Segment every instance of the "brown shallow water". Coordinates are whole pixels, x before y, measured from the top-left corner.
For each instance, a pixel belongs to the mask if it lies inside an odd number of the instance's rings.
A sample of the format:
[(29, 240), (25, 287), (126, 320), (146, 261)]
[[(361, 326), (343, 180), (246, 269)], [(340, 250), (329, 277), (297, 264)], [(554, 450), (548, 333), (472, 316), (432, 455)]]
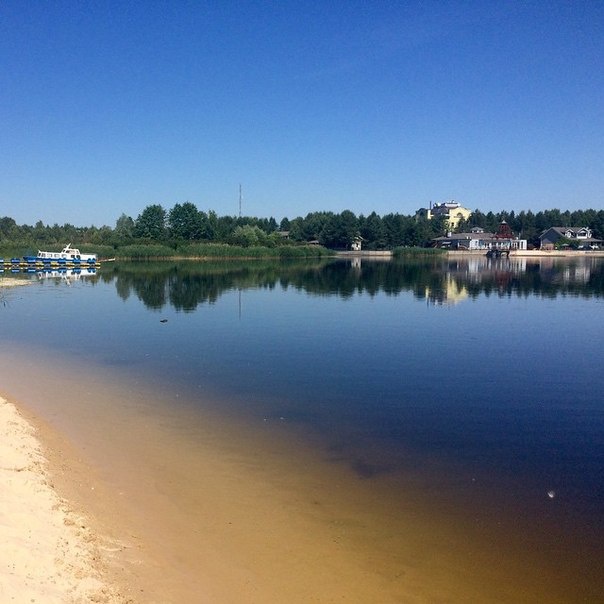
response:
[[(218, 412), (220, 401), (211, 400), (203, 412), (180, 401), (177, 412), (169, 411), (170, 392), (133, 381), (126, 373), (80, 365), (75, 359), (54, 359), (43, 351), (13, 349), (0, 353), (1, 393), (37, 417), (45, 428), (41, 435), (53, 450), (52, 461), (58, 487), (78, 507), (89, 511), (98, 527), (122, 542), (123, 548), (112, 570), (116, 580), (126, 585), (133, 602), (305, 603), (310, 602), (596, 602), (600, 595), (596, 588), (602, 575), (595, 548), (589, 544), (589, 528), (564, 542), (549, 531), (545, 498), (542, 525), (524, 519), (511, 500), (489, 501), (487, 476), (468, 477), (466, 495), (451, 497), (413, 470), (412, 459), (406, 472), (372, 474), (342, 462), (338, 451), (326, 451), (319, 439), (300, 434), (283, 419), (250, 423), (247, 418), (226, 418)], [(448, 470), (434, 462), (433, 474), (445, 474)], [(591, 561), (574, 554), (580, 541), (582, 555), (593, 556)]]

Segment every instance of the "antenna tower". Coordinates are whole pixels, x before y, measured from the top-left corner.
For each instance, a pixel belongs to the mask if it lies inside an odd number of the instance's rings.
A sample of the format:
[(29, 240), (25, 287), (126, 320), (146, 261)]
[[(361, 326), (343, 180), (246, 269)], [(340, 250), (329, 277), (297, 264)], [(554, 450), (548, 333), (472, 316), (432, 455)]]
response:
[(242, 187), (240, 183), (239, 188), (239, 216), (241, 219), (242, 213)]

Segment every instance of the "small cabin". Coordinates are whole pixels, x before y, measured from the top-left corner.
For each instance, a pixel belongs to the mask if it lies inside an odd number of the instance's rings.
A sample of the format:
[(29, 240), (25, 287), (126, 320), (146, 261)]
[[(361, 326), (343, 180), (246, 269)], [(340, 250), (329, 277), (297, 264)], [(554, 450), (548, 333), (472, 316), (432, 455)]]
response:
[(351, 251), (355, 251), (356, 252), (361, 251), (363, 238), (360, 236), (356, 236), (353, 240), (351, 244)]

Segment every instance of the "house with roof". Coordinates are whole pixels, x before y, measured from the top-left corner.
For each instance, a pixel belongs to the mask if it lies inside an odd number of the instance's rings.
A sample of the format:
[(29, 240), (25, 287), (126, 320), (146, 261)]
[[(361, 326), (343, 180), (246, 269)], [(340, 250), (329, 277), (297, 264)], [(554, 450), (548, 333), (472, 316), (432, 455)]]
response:
[(351, 244), (351, 251), (355, 251), (357, 252), (361, 251), (362, 246), (362, 242), (365, 241), (364, 238), (359, 235), (355, 236)]
[(429, 208), (420, 208), (416, 213), (416, 218), (421, 218), (429, 220), (442, 216), (446, 219), (448, 228), (454, 230), (458, 226), (461, 221), (466, 220), (471, 216), (472, 212), (468, 209), (463, 207), (457, 202), (453, 201), (433, 204), (431, 202)]
[(512, 234), (507, 224), (504, 220), (500, 226), (497, 233), (486, 232), (480, 227), (473, 227), (470, 232), (462, 233), (448, 233), (447, 236), (435, 238), (433, 241), (436, 247), (447, 249), (456, 250), (479, 251), (499, 250), (506, 251), (527, 249), (527, 241), (519, 239)]
[(445, 236), (443, 236), (433, 239), (436, 247), (448, 249), (467, 250), (474, 250), (489, 249), (488, 244), (494, 236), (494, 233), (486, 232), (481, 227), (473, 227), (470, 232), (456, 233), (449, 233)]
[(547, 250), (551, 250), (555, 248), (557, 244), (564, 242), (574, 247), (580, 247), (582, 246), (587, 248), (595, 246), (599, 246), (603, 243), (602, 240), (594, 238), (592, 230), (588, 227), (551, 227), (541, 233), (539, 237), (540, 241), (540, 249)]

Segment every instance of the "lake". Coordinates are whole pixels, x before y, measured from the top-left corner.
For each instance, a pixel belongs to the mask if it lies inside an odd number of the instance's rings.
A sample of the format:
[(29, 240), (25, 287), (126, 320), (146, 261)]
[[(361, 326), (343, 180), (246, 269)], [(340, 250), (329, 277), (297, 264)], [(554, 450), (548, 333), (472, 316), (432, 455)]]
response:
[(601, 597), (604, 581), (600, 558), (604, 548), (604, 260), (598, 259), (471, 258), (388, 261), (337, 259), (318, 263), (230, 262), (109, 263), (93, 274), (21, 274), (8, 277), (32, 282), (3, 292), (0, 324), (1, 390), (20, 399), (68, 435), (116, 492), (128, 494), (131, 517), (152, 550), (153, 535), (162, 534), (162, 549), (173, 548), (174, 583), (163, 587), (174, 594), (177, 573), (187, 577), (192, 590), (209, 587), (212, 601), (231, 602), (370, 602), (597, 602)]

